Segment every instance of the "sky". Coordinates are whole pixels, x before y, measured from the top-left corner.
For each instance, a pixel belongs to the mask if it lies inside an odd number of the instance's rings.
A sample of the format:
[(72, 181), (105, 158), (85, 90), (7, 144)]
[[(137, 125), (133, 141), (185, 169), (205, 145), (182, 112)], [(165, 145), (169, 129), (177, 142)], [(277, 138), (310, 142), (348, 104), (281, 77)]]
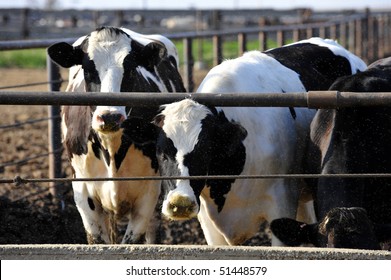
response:
[(92, 9), (182, 9), (206, 9), (217, 8), (228, 9), (251, 8), (262, 8), (289, 9), (301, 7), (308, 7), (317, 10), (359, 9), (363, 9), (367, 7), (374, 9), (391, 9), (391, 0), (327, 0), (323, 1), (307, 0), (10, 0), (0, 0), (0, 8), (18, 8), (23, 7), (42, 8), (47, 1), (56, 1), (59, 8)]

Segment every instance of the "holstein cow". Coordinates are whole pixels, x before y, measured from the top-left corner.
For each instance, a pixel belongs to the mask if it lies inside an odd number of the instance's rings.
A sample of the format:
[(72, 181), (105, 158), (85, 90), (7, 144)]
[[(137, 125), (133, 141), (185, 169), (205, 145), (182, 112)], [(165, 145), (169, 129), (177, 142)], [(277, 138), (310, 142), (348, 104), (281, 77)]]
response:
[[(157, 155), (161, 174), (178, 176), (199, 175), (228, 175), (283, 174), (301, 172), (310, 125), (315, 112), (309, 109), (267, 108), (218, 108), (208, 107), (188, 99), (164, 106), (161, 114), (157, 115), (154, 122), (161, 130), (157, 145)], [(278, 217), (295, 217), (300, 192), (298, 180), (278, 179), (256, 180), (231, 180), (219, 179), (197, 180), (179, 179), (162, 182), (168, 190), (162, 210), (167, 217), (176, 220), (189, 219), (198, 216), (208, 244), (215, 245), (232, 245), (241, 244), (257, 232), (263, 219), (270, 221)], [(315, 38), (263, 52), (251, 51), (236, 59), (224, 61), (209, 72), (198, 89), (198, 93), (266, 93), (303, 92), (307, 90), (326, 90), (337, 77), (353, 73), (366, 68), (365, 63), (333, 41)], [(271, 244), (278, 245), (278, 241), (274, 239)]]
[[(321, 153), (321, 160), (320, 164), (322, 174), (357, 173), (391, 173), (391, 107), (356, 107), (332, 109), (319, 109), (311, 125), (311, 138)], [(391, 178), (355, 178), (321, 177), (314, 189), (315, 209), (319, 221), (329, 215), (329, 211), (341, 207), (361, 207), (366, 210), (369, 219), (374, 225), (376, 235), (378, 242), (391, 240), (391, 233), (389, 229), (391, 224)], [(344, 92), (391, 92), (391, 57), (377, 61), (369, 66), (366, 71), (338, 79), (329, 89)], [(282, 239), (285, 243), (293, 245), (309, 242), (322, 247), (328, 244), (327, 235), (319, 235), (319, 224), (309, 225), (288, 219), (272, 221), (271, 230)], [(358, 232), (350, 232), (345, 235), (345, 242), (339, 242), (337, 247), (358, 248), (370, 248), (379, 247), (379, 243), (375, 246), (371, 246), (373, 238), (369, 231), (363, 231), (367, 239), (361, 238), (357, 243), (349, 243), (348, 239)], [(362, 229), (366, 226), (363, 222)], [(312, 234), (308, 234), (311, 230)]]
[[(73, 46), (63, 42), (52, 45), (48, 50), (51, 59), (63, 67), (73, 67), (70, 71), (70, 83), (67, 89), (74, 91), (113, 92), (186, 92), (177, 68), (178, 62), (174, 45), (166, 38), (158, 35), (148, 36), (141, 35), (122, 28), (102, 27), (77, 41)], [(150, 123), (157, 110), (120, 106), (62, 106), (63, 140), (76, 178), (105, 177), (156, 176), (158, 169), (156, 158), (155, 145), (157, 135), (155, 126)], [(142, 242), (153, 243), (155, 239), (154, 211), (160, 192), (160, 181), (142, 181), (73, 182), (74, 200), (82, 218), (89, 243), (138, 243)]]
[(385, 241), (390, 238), (391, 230), (391, 225), (381, 225), (373, 224), (364, 208), (358, 207), (335, 207), (330, 210), (323, 219), (317, 223), (309, 224), (286, 218), (277, 219), (272, 221), (270, 226), (273, 233), (283, 241), (285, 245), (294, 246), (299, 246), (303, 244), (315, 244), (320, 246), (320, 239), (325, 243), (321, 244), (331, 248), (343, 248), (366, 249), (377, 250), (381, 249), (380, 242)]

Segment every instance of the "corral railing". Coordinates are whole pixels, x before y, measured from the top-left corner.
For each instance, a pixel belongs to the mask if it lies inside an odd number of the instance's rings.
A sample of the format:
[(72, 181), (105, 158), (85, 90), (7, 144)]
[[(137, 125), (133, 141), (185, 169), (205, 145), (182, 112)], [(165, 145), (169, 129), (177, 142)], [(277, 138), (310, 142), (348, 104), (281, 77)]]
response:
[[(182, 57), (183, 76), (186, 88), (190, 92), (194, 92), (194, 81), (193, 77), (195, 60), (200, 60), (202, 52), (198, 52), (198, 56), (194, 55), (193, 40), (213, 40), (213, 61), (211, 66), (219, 64), (223, 59), (224, 42), (235, 37), (238, 45), (238, 56), (248, 50), (248, 40), (256, 38), (260, 50), (269, 49), (268, 39), (275, 41), (277, 46), (281, 46), (288, 42), (316, 36), (329, 38), (337, 40), (346, 48), (359, 56), (368, 63), (385, 56), (391, 52), (391, 12), (386, 12), (370, 14), (368, 10), (366, 13), (348, 16), (341, 19), (318, 23), (268, 26), (238, 30), (205, 32), (190, 32), (164, 35), (173, 40), (182, 40), (184, 47)], [(0, 92), (0, 104), (44, 104), (49, 105), (49, 169), (49, 178), (58, 178), (62, 177), (61, 162), (61, 146), (59, 111), (59, 105), (78, 102), (86, 104), (93, 102), (103, 102), (107, 104), (111, 99), (106, 96), (104, 101), (99, 99), (99, 94), (55, 94), (54, 91), (59, 91), (62, 80), (58, 66), (53, 64), (48, 57), (47, 64), (49, 93)], [(45, 48), (60, 40), (51, 38), (50, 40), (29, 40), (0, 42), (0, 50), (10, 50), (40, 48)], [(284, 100), (274, 103), (269, 99), (260, 103), (253, 101), (247, 101), (243, 103), (243, 95), (238, 95), (229, 96), (230, 106), (250, 106), (248, 102), (252, 102), (253, 106), (303, 106), (296, 103), (290, 103), (288, 96), (284, 94)], [(186, 97), (187, 96), (173, 96), (164, 94), (169, 99), (161, 100), (159, 95), (145, 95), (141, 97), (134, 93), (125, 96), (126, 100), (115, 99), (122, 104), (135, 101), (134, 97), (142, 99), (149, 98), (149, 105), (152, 97), (160, 104)], [(53, 195), (57, 196), (57, 185), (53, 183), (52, 188)], [(380, 98), (383, 105), (384, 98), (390, 98), (385, 92)], [(60, 39), (72, 43), (76, 38)], [(222, 105), (221, 99), (214, 105)], [(314, 102), (311, 106), (316, 107)], [(217, 96), (210, 96), (212, 99)], [(295, 98), (297, 103), (297, 94)]]

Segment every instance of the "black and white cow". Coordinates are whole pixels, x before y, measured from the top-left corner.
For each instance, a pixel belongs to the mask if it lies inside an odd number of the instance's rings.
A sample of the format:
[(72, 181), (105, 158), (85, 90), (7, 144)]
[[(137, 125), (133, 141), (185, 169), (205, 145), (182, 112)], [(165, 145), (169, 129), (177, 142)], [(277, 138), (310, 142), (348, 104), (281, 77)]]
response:
[(270, 227), (273, 233), (288, 246), (300, 246), (304, 244), (311, 244), (321, 246), (326, 246), (329, 248), (341, 248), (364, 249), (377, 250), (381, 249), (380, 243), (388, 241), (391, 233), (391, 226), (386, 224), (374, 224), (369, 218), (365, 209), (360, 207), (335, 207), (330, 210), (323, 219), (317, 223), (309, 224), (297, 221), (293, 219), (285, 218), (276, 219), (271, 222)]
[[(166, 37), (158, 35), (145, 36), (122, 28), (102, 27), (76, 41), (73, 46), (63, 42), (52, 45), (48, 50), (51, 59), (63, 67), (70, 68), (70, 81), (67, 91), (113, 92), (120, 94), (120, 92), (186, 92), (178, 68), (178, 60), (175, 47)], [(63, 106), (62, 111), (63, 140), (76, 178), (109, 177), (154, 176), (158, 174), (155, 146), (157, 134), (156, 127), (150, 123), (157, 109), (144, 109), (121, 106)], [(73, 182), (74, 200), (82, 218), (89, 243), (126, 243), (155, 242), (155, 230), (154, 212), (160, 192), (160, 181), (131, 181)]]
[[(321, 154), (320, 170), (321, 174), (358, 173), (391, 173), (391, 107), (354, 107), (334, 109), (319, 109), (311, 125), (311, 137)], [(327, 178), (321, 177), (314, 188), (315, 210), (318, 220), (324, 219), (332, 209), (342, 207), (360, 207), (366, 210), (369, 219), (374, 225), (379, 242), (391, 240), (391, 231), (385, 230), (391, 226), (391, 179), (382, 177), (378, 178)], [(391, 92), (391, 57), (377, 61), (369, 66), (366, 71), (338, 79), (329, 89), (344, 92)], [(287, 219), (272, 221), (271, 230), (288, 244), (297, 245), (308, 242), (307, 238), (301, 238), (308, 233), (303, 234), (303, 228), (308, 229), (313, 232), (310, 239), (315, 246), (325, 247), (328, 243), (325, 235), (319, 235), (318, 224), (305, 228), (306, 224)], [(367, 244), (361, 240), (361, 244), (356, 243), (342, 242), (338, 243), (339, 247), (356, 248), (368, 248)], [(368, 244), (373, 239), (370, 234), (366, 233)], [(351, 238), (352, 233), (348, 233), (345, 239)]]
[[(194, 175), (239, 175), (282, 174), (302, 172), (306, 143), (309, 136), (309, 126), (315, 112), (309, 109), (267, 108), (213, 108), (188, 99), (163, 106), (161, 114), (157, 115), (154, 122), (161, 130), (157, 145), (157, 154), (161, 175), (189, 176)], [(299, 180), (278, 179), (261, 180), (229, 180), (219, 179), (197, 180), (181, 179), (162, 182), (168, 190), (162, 210), (167, 217), (176, 220), (189, 219), (198, 216), (208, 244), (215, 245), (234, 245), (241, 244), (258, 232), (262, 219), (270, 221), (279, 217), (295, 217), (300, 191)], [(209, 72), (198, 89), (198, 93), (266, 93), (303, 92), (307, 90), (318, 90), (327, 89), (337, 77), (350, 74), (366, 68), (365, 63), (333, 41), (313, 38), (264, 52), (251, 51), (236, 59), (224, 61)], [(273, 239), (272, 245), (279, 244), (278, 240)]]

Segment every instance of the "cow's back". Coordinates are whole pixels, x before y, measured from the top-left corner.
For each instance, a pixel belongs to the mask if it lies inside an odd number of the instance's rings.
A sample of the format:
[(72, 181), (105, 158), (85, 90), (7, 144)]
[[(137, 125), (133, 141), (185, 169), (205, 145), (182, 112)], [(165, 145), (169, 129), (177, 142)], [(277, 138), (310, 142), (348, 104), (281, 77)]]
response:
[(357, 70), (362, 71), (366, 69), (366, 65), (361, 59), (345, 49), (336, 42), (330, 39), (312, 38), (307, 40), (303, 40), (296, 43), (290, 44), (280, 48), (271, 49), (265, 53), (276, 59), (282, 64), (298, 73), (302, 82), (307, 90), (327, 90), (334, 81), (339, 77), (354, 74)]

